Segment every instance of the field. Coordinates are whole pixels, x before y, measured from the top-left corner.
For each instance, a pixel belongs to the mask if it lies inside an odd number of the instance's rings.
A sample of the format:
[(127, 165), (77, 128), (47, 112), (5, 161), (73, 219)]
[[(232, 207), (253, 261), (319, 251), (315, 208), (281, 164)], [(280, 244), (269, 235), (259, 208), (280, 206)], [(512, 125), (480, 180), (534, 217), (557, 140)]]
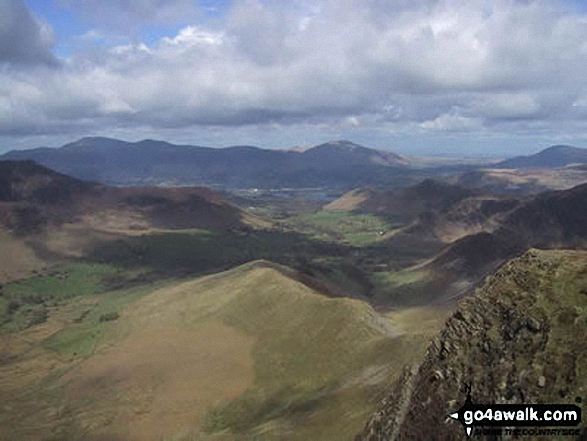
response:
[(5, 284), (0, 291), (0, 333), (22, 330), (29, 326), (44, 322), (48, 314), (48, 308), (65, 304), (75, 297), (104, 292), (116, 286), (126, 284), (139, 276), (140, 271), (136, 270), (129, 271), (104, 264), (80, 263), (71, 263), (50, 266), (25, 279), (18, 280)]
[(284, 221), (284, 225), (298, 231), (302, 231), (310, 236), (321, 240), (332, 241), (337, 241), (354, 246), (365, 246), (375, 243), (391, 230), (398, 227), (399, 225), (391, 223), (376, 215), (368, 213), (359, 213), (351, 211), (329, 211), (324, 210), (313, 213), (305, 213), (292, 216), (288, 218)]
[[(265, 262), (254, 262), (226, 272), (183, 282), (173, 281), (95, 294), (101, 284), (79, 283), (80, 295), (59, 306), (49, 306), (47, 320), (17, 333), (6, 333), (0, 336), (0, 393), (7, 398), (0, 421), (1, 439), (49, 438), (54, 439), (214, 439), (352, 439), (376, 404), (383, 385), (397, 377), (403, 364), (421, 357), (429, 337), (439, 328), (446, 311), (412, 311), (415, 317), (405, 320), (406, 311), (379, 315), (363, 301), (327, 298), (285, 275), (286, 269)], [(413, 321), (431, 315), (440, 319), (414, 332)], [(51, 282), (30, 282), (40, 293)], [(96, 282), (108, 270), (98, 266)]]

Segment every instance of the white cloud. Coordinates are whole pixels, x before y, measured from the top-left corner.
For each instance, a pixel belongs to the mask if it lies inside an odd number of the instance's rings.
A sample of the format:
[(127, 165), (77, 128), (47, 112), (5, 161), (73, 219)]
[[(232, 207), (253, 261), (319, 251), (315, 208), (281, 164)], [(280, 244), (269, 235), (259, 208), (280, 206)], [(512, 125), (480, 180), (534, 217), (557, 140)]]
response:
[(433, 120), (425, 121), (419, 125), (425, 130), (440, 131), (469, 131), (482, 128), (482, 121), (478, 118), (473, 118), (461, 116), (456, 112), (452, 112), (452, 113), (439, 116)]
[(349, 116), (344, 119), (344, 126), (351, 128), (356, 128), (360, 126), (361, 124), (359, 118), (358, 118), (354, 116)]
[(222, 44), (224, 35), (222, 32), (211, 32), (200, 29), (195, 26), (187, 26), (179, 31), (179, 33), (174, 37), (165, 37), (162, 39), (163, 43), (174, 46), (180, 46), (209, 45), (217, 45)]
[[(565, 118), (567, 129), (584, 131), (587, 110), (582, 105), (587, 95), (587, 25), (584, 16), (553, 7), (553, 2), (502, 0), (433, 0), (416, 2), (373, 0), (332, 0), (280, 2), (273, 0), (236, 0), (225, 16), (211, 23), (193, 21), (175, 34), (152, 43), (135, 42), (71, 56), (60, 69), (6, 70), (0, 73), (0, 133), (52, 133), (60, 129), (78, 133), (90, 127), (105, 129), (123, 127), (138, 130), (155, 130), (223, 127), (307, 125), (313, 127), (367, 128), (397, 133), (407, 130), (443, 133), (448, 132), (520, 131), (558, 129)], [(125, 20), (152, 21), (144, 15), (151, 12), (157, 20), (179, 20), (186, 1), (129, 0), (122, 2), (105, 1), (98, 9), (114, 8), (108, 14), (123, 14)], [(90, 8), (85, 0), (69, 0), (72, 7)], [(104, 35), (99, 22), (92, 36)]]
[(487, 118), (504, 119), (533, 118), (538, 117), (542, 108), (538, 93), (519, 92), (514, 93), (487, 93), (478, 99), (474, 99), (471, 106), (477, 113)]

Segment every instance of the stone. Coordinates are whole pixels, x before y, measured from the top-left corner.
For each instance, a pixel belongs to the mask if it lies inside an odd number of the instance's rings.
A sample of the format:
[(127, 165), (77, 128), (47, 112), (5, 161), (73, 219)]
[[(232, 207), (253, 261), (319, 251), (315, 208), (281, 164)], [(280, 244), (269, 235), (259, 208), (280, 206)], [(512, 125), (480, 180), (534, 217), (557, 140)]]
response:
[(482, 346), (483, 352), (488, 353), (492, 352), (491, 351), (491, 343), (488, 341), (484, 341)]
[(539, 332), (542, 328), (542, 326), (540, 322), (536, 319), (532, 317), (528, 317), (526, 321), (526, 328), (532, 332)]

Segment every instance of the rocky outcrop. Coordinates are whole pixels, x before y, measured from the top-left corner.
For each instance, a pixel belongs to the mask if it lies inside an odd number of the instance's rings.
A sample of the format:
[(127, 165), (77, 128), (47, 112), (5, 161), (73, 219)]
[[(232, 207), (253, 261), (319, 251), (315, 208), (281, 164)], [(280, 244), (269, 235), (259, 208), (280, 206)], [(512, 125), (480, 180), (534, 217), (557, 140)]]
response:
[(573, 403), (587, 392), (587, 252), (530, 250), (520, 257), (509, 262), (488, 279), (476, 294), (461, 301), (456, 312), (448, 319), (444, 330), (430, 345), (424, 360), (414, 376), (407, 370), (392, 388), (357, 440), (381, 441), (386, 440), (458, 440), (467, 438), (460, 424), (446, 418), (448, 414), (459, 409), (466, 397), (466, 387), (470, 385), (473, 400), (478, 403)]

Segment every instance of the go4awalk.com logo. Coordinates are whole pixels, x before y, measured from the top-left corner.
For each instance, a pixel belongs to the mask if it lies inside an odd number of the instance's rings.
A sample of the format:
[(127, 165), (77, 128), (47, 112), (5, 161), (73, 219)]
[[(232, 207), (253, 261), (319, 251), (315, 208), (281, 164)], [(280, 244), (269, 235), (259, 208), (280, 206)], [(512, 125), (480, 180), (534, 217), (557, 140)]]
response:
[[(499, 432), (503, 434), (516, 435), (562, 435), (576, 436), (580, 434), (580, 429), (576, 427), (581, 423), (581, 408), (573, 404), (476, 404), (472, 402), (470, 386), (468, 387), (466, 400), (463, 406), (457, 411), (448, 415), (448, 418), (459, 421), (463, 426), (467, 435), (471, 437), (473, 433), (486, 434)], [(522, 427), (532, 427), (536, 429), (519, 429)], [(548, 427), (552, 429), (542, 429)]]

